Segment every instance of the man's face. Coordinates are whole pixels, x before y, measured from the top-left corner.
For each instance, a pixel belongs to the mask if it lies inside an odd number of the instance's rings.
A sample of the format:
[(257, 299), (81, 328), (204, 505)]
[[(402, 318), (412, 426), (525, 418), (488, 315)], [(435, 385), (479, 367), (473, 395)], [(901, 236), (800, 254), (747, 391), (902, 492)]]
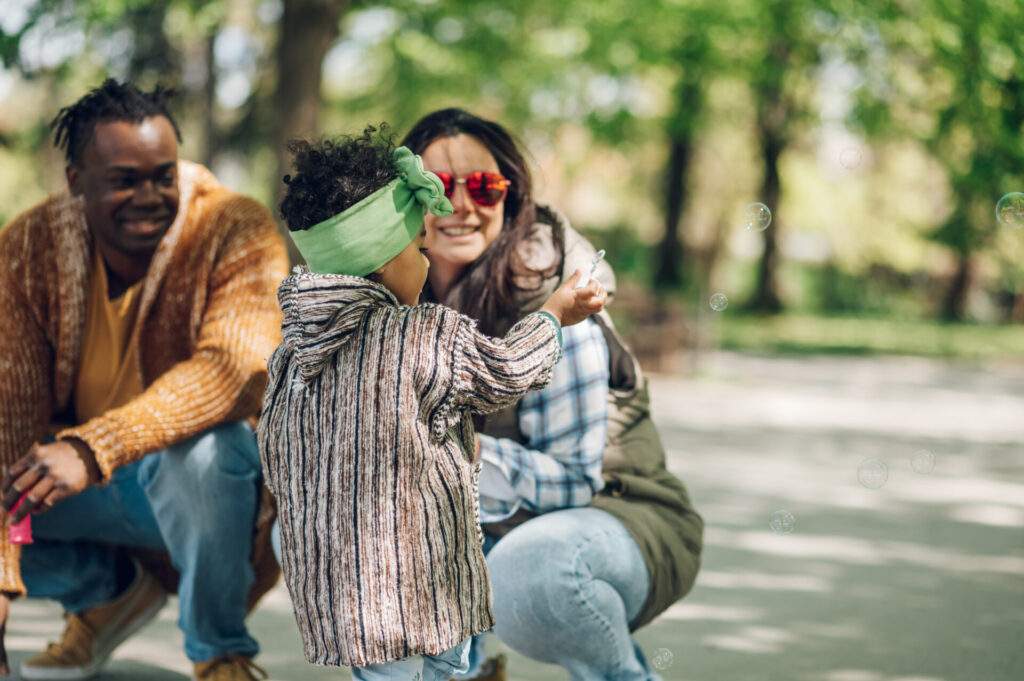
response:
[(165, 116), (152, 116), (140, 122), (116, 121), (97, 124), (78, 162), (67, 167), (67, 177), (72, 193), (84, 197), (87, 222), (94, 237), (104, 246), (128, 256), (150, 257), (174, 220), (178, 210), (179, 198), (177, 175), (177, 141), (174, 128)]

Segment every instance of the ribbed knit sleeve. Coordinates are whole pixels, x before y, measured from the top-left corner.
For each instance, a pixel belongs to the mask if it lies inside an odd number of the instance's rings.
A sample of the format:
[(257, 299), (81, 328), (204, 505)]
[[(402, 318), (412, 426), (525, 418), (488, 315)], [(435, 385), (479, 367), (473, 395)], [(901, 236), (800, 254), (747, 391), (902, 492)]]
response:
[[(31, 292), (25, 288), (33, 285), (26, 272), (26, 242), (32, 233), (36, 213), (25, 213), (0, 232), (0, 317), (5, 327), (0, 336), (0, 477), (5, 477), (11, 465), (26, 454), (33, 441), (42, 441), (49, 421), (52, 401), (50, 376), (52, 368), (51, 354), (41, 322), (30, 305)], [(20, 547), (8, 543), (8, 515), (0, 512), (0, 591), (21, 595), (25, 593), (19, 568)]]
[(276, 288), (287, 273), (287, 257), (282, 240), (268, 212), (255, 201), (234, 195), (204, 218), (218, 222), (210, 227), (215, 234), (223, 234), (208, 282), (194, 284), (207, 286), (208, 294), (195, 351), (154, 380), (139, 397), (80, 426), (59, 432), (57, 438), (76, 437), (86, 442), (95, 453), (105, 481), (115, 469), (198, 434), (218, 424), (257, 415), (266, 383), (266, 359), (280, 341), (281, 314), (276, 299)]
[(447, 308), (431, 305), (426, 312), (436, 324), (433, 360), (419, 363), (422, 393), (420, 417), (430, 424), (431, 438), (440, 439), (452, 427), (459, 423), (465, 411), (488, 413), (515, 403), (529, 390), (541, 388), (550, 380), (550, 371), (560, 356), (560, 328), (550, 315), (537, 313), (529, 315), (513, 326), (503, 338), (491, 338), (479, 332), (472, 320)]

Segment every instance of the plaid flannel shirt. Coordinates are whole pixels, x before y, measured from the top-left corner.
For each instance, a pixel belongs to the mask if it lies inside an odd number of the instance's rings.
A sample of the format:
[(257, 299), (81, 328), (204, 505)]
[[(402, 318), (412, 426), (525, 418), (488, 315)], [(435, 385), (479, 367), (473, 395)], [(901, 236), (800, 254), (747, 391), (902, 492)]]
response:
[(551, 381), (544, 389), (527, 393), (517, 406), (518, 426), (527, 440), (523, 445), (513, 440), (480, 435), (482, 468), (480, 480), (481, 522), (495, 522), (508, 517), (521, 508), (537, 513), (587, 505), (604, 484), (601, 474), (607, 431), (607, 403), (609, 392), (608, 348), (600, 328), (593, 320), (563, 328), (562, 357), (552, 370)]

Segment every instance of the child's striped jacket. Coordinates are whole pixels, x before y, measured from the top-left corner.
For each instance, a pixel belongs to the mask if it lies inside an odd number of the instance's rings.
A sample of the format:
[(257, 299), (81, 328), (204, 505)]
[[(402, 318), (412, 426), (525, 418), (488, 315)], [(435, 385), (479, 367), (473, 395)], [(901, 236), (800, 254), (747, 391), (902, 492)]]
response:
[(530, 314), (499, 340), (480, 335), (472, 320), (440, 305), (401, 306), (388, 290), (364, 278), (301, 272), (283, 281), (278, 296), (284, 313), (283, 342), (269, 361), (269, 382), (258, 434), (268, 484), (278, 500), (284, 572), (310, 663), (363, 666), (423, 653), (435, 655), (492, 626), (489, 579), (479, 541), (471, 413), (492, 411), (516, 402), (526, 391), (544, 386), (560, 352), (560, 327), (548, 314)]

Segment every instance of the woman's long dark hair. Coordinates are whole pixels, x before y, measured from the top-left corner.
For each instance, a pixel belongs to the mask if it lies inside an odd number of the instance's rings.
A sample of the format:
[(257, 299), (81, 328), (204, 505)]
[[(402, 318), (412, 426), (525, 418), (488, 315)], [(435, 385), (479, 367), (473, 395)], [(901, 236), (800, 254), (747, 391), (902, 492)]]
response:
[(520, 243), (534, 233), (536, 221), (554, 222), (543, 209), (539, 209), (534, 202), (531, 177), (525, 160), (514, 138), (499, 124), (481, 118), (461, 109), (451, 108), (433, 112), (419, 120), (400, 143), (419, 155), (436, 139), (464, 134), (477, 138), (497, 161), (501, 173), (512, 182), (504, 202), (504, 223), (496, 239), (476, 261), (468, 266), (458, 281), (461, 294), (442, 302), (477, 320), (482, 331), (489, 334), (502, 334), (507, 326), (523, 316), (516, 302), (516, 293), (522, 289), (515, 281), (537, 281), (536, 289), (548, 278), (560, 272), (564, 240), (560, 230), (552, 229), (557, 258), (546, 269), (534, 269), (524, 262), (519, 250)]

